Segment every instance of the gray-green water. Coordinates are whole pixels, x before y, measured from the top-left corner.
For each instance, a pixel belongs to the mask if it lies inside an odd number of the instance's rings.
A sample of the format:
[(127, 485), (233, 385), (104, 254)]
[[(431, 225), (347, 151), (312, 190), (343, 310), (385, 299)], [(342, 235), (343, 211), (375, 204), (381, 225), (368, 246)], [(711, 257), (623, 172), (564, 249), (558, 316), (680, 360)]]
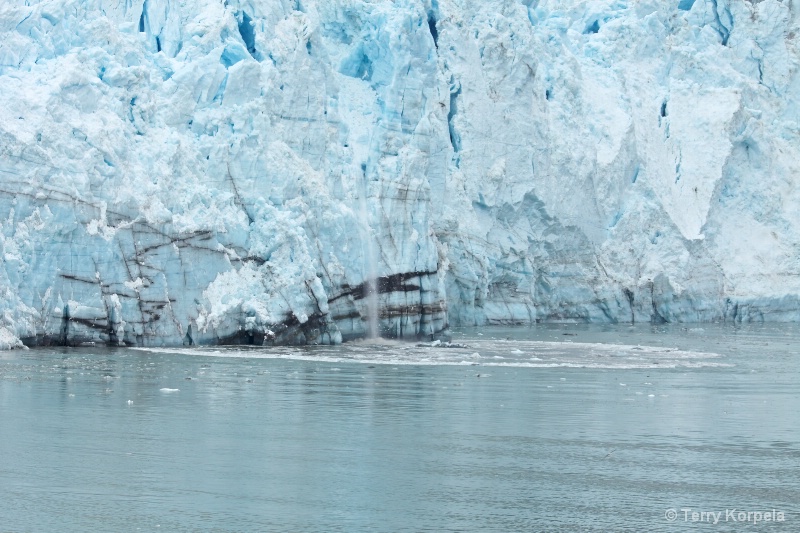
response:
[(454, 339), (468, 348), (359, 343), (330, 348), (225, 348), (158, 350), (83, 348), (0, 352), (0, 531), (800, 531), (800, 330), (793, 326), (703, 326), (682, 328), (557, 326), (513, 329), (488, 328), (454, 333)]

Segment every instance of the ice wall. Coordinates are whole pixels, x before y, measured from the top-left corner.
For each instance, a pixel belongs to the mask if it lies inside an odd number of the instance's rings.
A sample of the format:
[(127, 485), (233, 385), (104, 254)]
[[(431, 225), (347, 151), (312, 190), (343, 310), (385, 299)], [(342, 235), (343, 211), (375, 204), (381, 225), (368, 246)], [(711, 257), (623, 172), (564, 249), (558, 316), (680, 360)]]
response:
[(447, 325), (568, 319), (615, 321), (797, 320), (800, 288), (798, 190), (799, 151), (797, 1), (689, 1), (247, 0), (67, 0), (35, 2), (6, 0), (0, 14), (0, 348), (25, 342), (166, 344), (222, 342), (337, 342), (366, 334), (369, 287), (376, 287), (382, 335), (413, 337), (433, 335)]

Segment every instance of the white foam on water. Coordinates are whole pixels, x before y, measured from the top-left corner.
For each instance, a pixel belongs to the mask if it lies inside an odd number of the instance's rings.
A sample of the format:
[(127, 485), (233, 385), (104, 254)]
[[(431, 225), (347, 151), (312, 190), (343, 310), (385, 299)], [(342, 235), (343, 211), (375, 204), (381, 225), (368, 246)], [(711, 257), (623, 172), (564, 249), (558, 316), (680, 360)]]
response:
[(181, 389), (173, 388), (162, 388), (161, 387), (160, 392), (168, 393), (179, 392), (180, 390)]
[[(532, 368), (657, 369), (719, 367), (734, 366), (718, 361), (720, 354), (651, 346), (572, 342), (476, 340), (463, 347), (448, 347), (429, 344), (414, 344), (396, 340), (368, 339), (336, 346), (276, 347), (252, 347), (232, 346), (228, 347), (156, 348), (134, 348), (146, 352), (223, 358), (278, 359), (328, 363), (354, 363), (375, 365), (468, 366)], [(535, 351), (536, 356), (524, 356)], [(477, 348), (485, 355), (478, 355)], [(514, 346), (509, 352), (509, 344)]]

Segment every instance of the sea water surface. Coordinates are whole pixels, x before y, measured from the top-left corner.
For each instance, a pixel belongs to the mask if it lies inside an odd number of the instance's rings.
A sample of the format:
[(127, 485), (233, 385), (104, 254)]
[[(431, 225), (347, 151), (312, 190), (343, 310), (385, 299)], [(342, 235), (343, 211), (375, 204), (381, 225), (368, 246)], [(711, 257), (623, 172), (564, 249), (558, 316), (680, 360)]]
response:
[(791, 325), (615, 326), (554, 325), (531, 328), (487, 328), (453, 331), (453, 343), (356, 342), (336, 347), (225, 347), (166, 349), (63, 348), (0, 352), (0, 531), (800, 531), (800, 328)]

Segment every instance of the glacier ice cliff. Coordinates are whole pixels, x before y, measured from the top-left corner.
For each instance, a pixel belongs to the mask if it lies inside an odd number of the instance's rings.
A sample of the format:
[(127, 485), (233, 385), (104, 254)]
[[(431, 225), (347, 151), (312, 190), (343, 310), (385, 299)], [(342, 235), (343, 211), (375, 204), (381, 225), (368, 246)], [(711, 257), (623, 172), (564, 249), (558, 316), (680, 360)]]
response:
[(796, 0), (186, 0), (5, 0), (0, 7), (0, 345), (96, 342), (145, 345), (230, 342), (333, 343), (365, 335), (370, 313), (377, 314), (382, 336), (429, 337), (452, 325), (570, 320), (627, 322), (798, 320), (800, 285), (800, 77), (800, 3)]

